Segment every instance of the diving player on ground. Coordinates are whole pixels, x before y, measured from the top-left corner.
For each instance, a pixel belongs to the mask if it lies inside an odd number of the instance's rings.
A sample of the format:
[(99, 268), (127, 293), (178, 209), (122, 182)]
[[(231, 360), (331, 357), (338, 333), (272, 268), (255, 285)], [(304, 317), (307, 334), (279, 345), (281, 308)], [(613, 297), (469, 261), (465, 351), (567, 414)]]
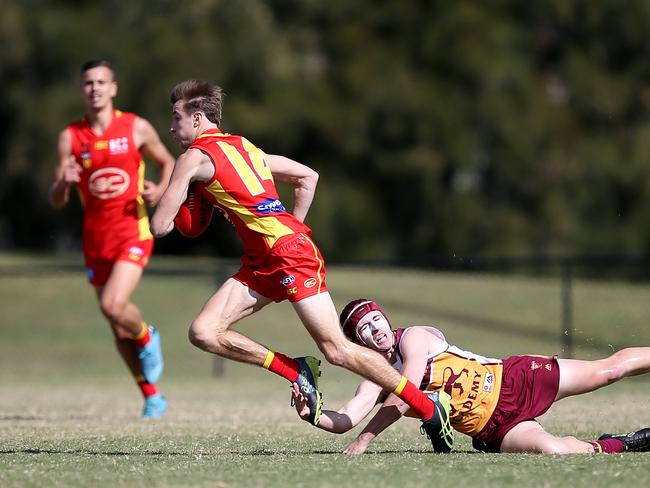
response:
[[(600, 360), (587, 361), (538, 356), (513, 356), (502, 360), (480, 356), (449, 344), (440, 330), (429, 326), (417, 326), (393, 329), (386, 315), (376, 302), (366, 299), (358, 299), (349, 303), (340, 314), (341, 327), (350, 340), (382, 354), (401, 374), (413, 374), (421, 378), (420, 388), (428, 392), (438, 392), (450, 405), (450, 417), (453, 428), (472, 437), (474, 447), (485, 452), (526, 452), (552, 454), (650, 451), (650, 427), (622, 435), (603, 434), (598, 440), (583, 441), (570, 436), (558, 437), (546, 432), (535, 419), (549, 409), (553, 403), (563, 398), (590, 392), (626, 377), (650, 373), (650, 347), (626, 348)], [(362, 454), (375, 437), (409, 410), (408, 406), (394, 397), (390, 398), (382, 387), (369, 381), (360, 384), (354, 397), (338, 410), (323, 410), (318, 427), (329, 432), (343, 433), (358, 425), (380, 402), (384, 404), (353, 442), (343, 452), (347, 454)], [(305, 419), (309, 413), (309, 407), (300, 391), (294, 387), (293, 396), (299, 415)]]

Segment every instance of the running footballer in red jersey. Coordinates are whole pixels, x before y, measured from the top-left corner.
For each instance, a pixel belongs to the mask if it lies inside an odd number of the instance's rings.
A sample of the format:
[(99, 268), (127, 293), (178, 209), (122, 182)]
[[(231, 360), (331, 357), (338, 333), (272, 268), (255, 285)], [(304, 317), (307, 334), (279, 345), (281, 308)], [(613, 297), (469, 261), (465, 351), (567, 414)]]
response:
[[(187, 194), (189, 183), (200, 185), (203, 197), (212, 202), (232, 224), (243, 243), (244, 253), (240, 270), (225, 282), (208, 301), (190, 326), (189, 336), (192, 343), (203, 350), (234, 360), (264, 367), (294, 383), (307, 396), (310, 407), (309, 421), (317, 426), (320, 416), (321, 396), (318, 390), (319, 362), (314, 358), (291, 358), (276, 352), (231, 329), (236, 322), (258, 311), (273, 301), (289, 300), (303, 323), (329, 362), (347, 368), (381, 385), (407, 402), (423, 421), (423, 426), (435, 435), (448, 423), (444, 409), (432, 401), (412, 383), (412, 379), (401, 375), (380, 355), (347, 340), (338, 326), (338, 316), (327, 288), (323, 257), (311, 237), (311, 231), (304, 221), (314, 196), (318, 175), (308, 167), (282, 156), (266, 154), (245, 138), (220, 131), (222, 96), (220, 87), (200, 80), (189, 80), (176, 86), (171, 93), (172, 113), (171, 132), (186, 151), (177, 159), (170, 182), (152, 219), (152, 231), (157, 238), (168, 234), (174, 228), (174, 219)], [(275, 186), (276, 181), (293, 186), (293, 208), (290, 212), (279, 199)]]
[[(49, 194), (50, 203), (57, 209), (67, 204), (71, 186), (76, 187), (84, 209), (82, 231), (85, 265), (89, 281), (95, 287), (101, 311), (109, 322), (115, 336), (118, 350), (137, 383), (145, 399), (143, 418), (156, 418), (163, 414), (167, 404), (166, 399), (158, 392), (156, 384), (162, 372), (163, 364), (159, 332), (144, 321), (140, 311), (130, 298), (139, 281), (153, 249), (153, 237), (150, 231), (146, 205), (155, 206), (167, 186), (173, 167), (174, 159), (162, 143), (157, 133), (148, 121), (134, 114), (117, 110), (112, 106), (117, 90), (113, 69), (108, 61), (89, 61), (81, 67), (81, 91), (86, 110), (84, 118), (69, 125), (60, 133), (58, 147), (59, 162)], [(158, 183), (145, 180), (145, 165), (143, 154), (160, 167), (160, 178)]]
[[(393, 329), (388, 317), (376, 302), (366, 299), (358, 299), (349, 303), (340, 314), (341, 328), (350, 340), (382, 354), (398, 371), (414, 371), (420, 378), (419, 385), (422, 390), (436, 392), (449, 402), (451, 426), (458, 431), (472, 437), (474, 447), (485, 452), (526, 452), (551, 454), (612, 453), (628, 451), (650, 451), (650, 427), (626, 434), (603, 434), (597, 440), (583, 441), (571, 436), (558, 437), (546, 432), (536, 420), (556, 402), (564, 398), (590, 392), (626, 377), (650, 373), (650, 347), (625, 348), (602, 360), (588, 361), (539, 356), (521, 355), (500, 359), (484, 357), (449, 344), (440, 330), (430, 326), (417, 326)], [(408, 414), (409, 406), (396, 399), (390, 399), (381, 386), (365, 380), (358, 387), (355, 395), (339, 410), (323, 410), (318, 428), (335, 433), (344, 433), (359, 424), (380, 403), (384, 403), (359, 435), (343, 451), (347, 454), (362, 454), (373, 439), (404, 414)], [(309, 415), (309, 407), (303, 394), (294, 386), (293, 392), (297, 413), (306, 420)]]

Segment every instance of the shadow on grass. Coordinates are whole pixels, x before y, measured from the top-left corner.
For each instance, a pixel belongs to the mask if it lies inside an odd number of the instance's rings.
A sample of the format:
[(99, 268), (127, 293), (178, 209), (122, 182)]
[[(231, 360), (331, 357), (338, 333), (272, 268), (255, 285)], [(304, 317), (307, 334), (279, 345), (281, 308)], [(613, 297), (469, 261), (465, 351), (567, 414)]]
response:
[[(118, 457), (122, 456), (127, 457), (131, 456), (146, 457), (171, 456), (186, 457), (195, 457), (196, 453), (172, 451), (143, 451), (111, 450), (69, 449), (39, 448), (20, 448), (18, 449), (0, 449), (0, 455), (26, 454), (31, 455), (59, 455), (112, 456)], [(308, 455), (341, 456), (345, 455), (340, 450), (312, 450), (288, 452), (284, 451), (273, 451), (265, 449), (251, 451), (229, 451), (222, 453), (201, 453), (201, 458), (217, 458), (225, 454), (233, 456), (245, 457), (276, 456), (286, 457), (288, 455), (301, 456)], [(391, 454), (415, 454), (437, 456), (445, 457), (427, 450), (413, 449), (396, 450), (392, 449), (367, 451), (363, 456), (375, 456)], [(455, 451), (450, 454), (481, 454), (476, 451)]]

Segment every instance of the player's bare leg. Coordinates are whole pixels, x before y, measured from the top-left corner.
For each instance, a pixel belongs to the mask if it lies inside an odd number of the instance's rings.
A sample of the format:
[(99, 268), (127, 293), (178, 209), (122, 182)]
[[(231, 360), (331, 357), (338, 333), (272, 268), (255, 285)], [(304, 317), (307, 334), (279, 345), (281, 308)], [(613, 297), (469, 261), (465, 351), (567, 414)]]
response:
[(535, 421), (526, 421), (517, 425), (505, 435), (501, 445), (501, 452), (506, 453), (522, 452), (548, 454), (590, 454), (632, 452), (645, 452), (650, 451), (650, 428), (643, 429), (627, 434), (604, 434), (596, 440), (583, 441), (572, 436), (558, 437), (548, 433)]
[(132, 263), (124, 262), (116, 262), (105, 286), (96, 288), (101, 311), (109, 322), (114, 334), (117, 348), (130, 371), (135, 376), (142, 375), (142, 370), (138, 356), (138, 350), (133, 340), (140, 334), (144, 320), (140, 311), (129, 299), (136, 288), (142, 275), (142, 268)]
[(101, 311), (113, 326), (116, 336), (122, 338), (135, 338), (140, 332), (143, 320), (141, 312), (136, 305), (131, 302), (131, 296), (140, 281), (143, 271), (139, 265), (125, 261), (118, 261), (114, 265), (108, 280), (103, 287), (97, 287), (97, 290)]
[(256, 312), (272, 301), (256, 293), (235, 279), (229, 278), (206, 303), (192, 323), (188, 334), (191, 343), (203, 350), (236, 361), (262, 366), (267, 356), (269, 350), (265, 347), (239, 332), (229, 329), (235, 323)]
[[(582, 441), (572, 437), (557, 437), (545, 432), (537, 422), (529, 421), (517, 425), (505, 436), (501, 448), (501, 452), (536, 452), (550, 454), (585, 453), (636, 451), (646, 451), (650, 449), (650, 429), (645, 429), (625, 435), (613, 435), (607, 434), (594, 441)], [(560, 375), (558, 391), (556, 401), (566, 397), (590, 392), (613, 383), (623, 378), (643, 374), (650, 372), (650, 348), (646, 347), (625, 348), (603, 359), (593, 361), (566, 359), (559, 359)]]
[(556, 400), (570, 396), (590, 392), (602, 387), (613, 383), (623, 378), (643, 374), (650, 372), (650, 347), (637, 347), (623, 349), (604, 359), (592, 361), (565, 359), (559, 359), (560, 373), (559, 387)]
[(517, 425), (507, 433), (502, 442), (501, 447), (501, 452), (506, 453), (523, 452), (549, 454), (567, 454), (576, 453), (591, 454), (595, 453), (593, 444), (586, 441), (582, 441), (570, 436), (566, 437), (557, 437), (547, 432), (535, 421), (526, 421)]
[(138, 307), (130, 301), (130, 297), (140, 281), (143, 270), (139, 265), (125, 261), (118, 261), (114, 266), (105, 285), (96, 289), (101, 311), (108, 320), (114, 334), (117, 349), (135, 380), (145, 399), (144, 418), (156, 418), (162, 415), (167, 406), (167, 401), (158, 391), (155, 384), (162, 373), (163, 365), (159, 333), (154, 329), (147, 326)]
[(308, 357), (291, 358), (271, 350), (240, 333), (229, 328), (242, 319), (256, 312), (272, 301), (258, 294), (237, 280), (230, 277), (206, 303), (190, 327), (189, 334), (190, 342), (201, 349), (235, 361), (251, 364), (263, 367), (276, 374), (285, 378), (292, 383), (296, 383), (307, 397), (310, 404), (310, 421), (316, 425), (319, 419), (322, 405), (322, 398), (318, 388), (317, 379), (320, 374), (319, 366), (320, 362), (316, 358)]

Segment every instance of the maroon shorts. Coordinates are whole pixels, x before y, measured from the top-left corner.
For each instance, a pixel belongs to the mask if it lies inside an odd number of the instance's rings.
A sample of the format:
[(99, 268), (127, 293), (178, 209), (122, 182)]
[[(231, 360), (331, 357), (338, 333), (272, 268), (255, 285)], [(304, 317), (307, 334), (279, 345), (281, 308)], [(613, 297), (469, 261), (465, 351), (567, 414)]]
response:
[(115, 263), (119, 261), (124, 261), (131, 262), (143, 268), (147, 265), (149, 258), (153, 251), (153, 239), (142, 240), (136, 239), (123, 243), (123, 246), (112, 259), (107, 259), (85, 256), (85, 264), (87, 277), (92, 285), (97, 286), (102, 286), (106, 284)]
[(318, 248), (309, 237), (303, 234), (294, 234), (282, 238), (278, 241), (261, 264), (253, 266), (243, 265), (233, 278), (239, 281), (261, 295), (277, 302), (287, 299), (291, 302), (296, 302), (314, 295), (327, 291), (325, 277), (326, 273), (324, 261)]
[(500, 452), (500, 447), (504, 437), (513, 427), (522, 422), (532, 420), (546, 412), (555, 400), (559, 385), (559, 366), (556, 358), (552, 358), (536, 356), (513, 356), (503, 360), (503, 374), (500, 395), (496, 408), (487, 424), (473, 439), (473, 448), (487, 452)]

